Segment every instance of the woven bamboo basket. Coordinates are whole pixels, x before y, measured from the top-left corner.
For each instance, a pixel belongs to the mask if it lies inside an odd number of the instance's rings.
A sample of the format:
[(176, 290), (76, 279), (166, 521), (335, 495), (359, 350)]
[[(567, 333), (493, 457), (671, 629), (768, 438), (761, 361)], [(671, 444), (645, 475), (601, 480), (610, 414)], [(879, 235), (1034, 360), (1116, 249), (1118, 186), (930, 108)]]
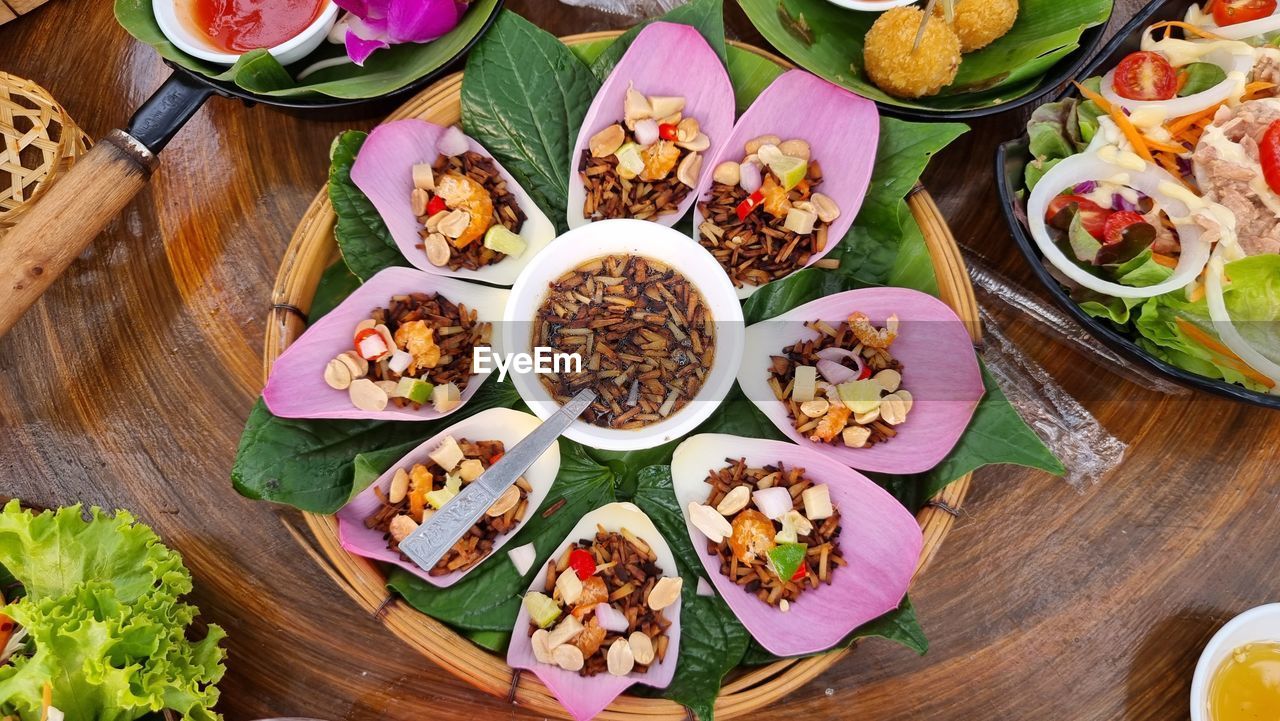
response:
[[(318, 565), (366, 611), (375, 616), (396, 636), (450, 673), (481, 690), (549, 718), (568, 718), (555, 698), (536, 677), (509, 668), (503, 658), (478, 647), (443, 624), (419, 612), (388, 591), (380, 565), (346, 552), (339, 544), (336, 521), (330, 516), (304, 514), (309, 535), (290, 526), (290, 531)], [(282, 261), (273, 292), (264, 353), (264, 376), (282, 351), (305, 330), (307, 312), (323, 270), (339, 257), (333, 235), (335, 216), (325, 191), (321, 190), (299, 224)], [(717, 719), (741, 718), (793, 692), (850, 654), (851, 649), (803, 659), (780, 661), (766, 666), (742, 669), (728, 677), (714, 708)], [(941, 297), (965, 320), (974, 339), (980, 337), (978, 308), (957, 243), (931, 197), (922, 186), (915, 187), (907, 202), (925, 237), (939, 283)], [(971, 475), (965, 475), (940, 492), (917, 516), (924, 535), (924, 545), (916, 572), (917, 579), (940, 548), (970, 487)], [(461, 72), (436, 82), (392, 114), (388, 119), (420, 118), (444, 125), (460, 122)], [(597, 718), (618, 721), (675, 721), (691, 718), (687, 709), (671, 701), (622, 695)], [(589, 42), (621, 34), (613, 31), (575, 35), (562, 39), (569, 44)], [(789, 67), (783, 59), (749, 45), (735, 45)]]
[(61, 106), (44, 88), (29, 80), (0, 72), (0, 231), (14, 223), (18, 215), (32, 204), (42, 192), (87, 151), (89, 143), (86, 136)]

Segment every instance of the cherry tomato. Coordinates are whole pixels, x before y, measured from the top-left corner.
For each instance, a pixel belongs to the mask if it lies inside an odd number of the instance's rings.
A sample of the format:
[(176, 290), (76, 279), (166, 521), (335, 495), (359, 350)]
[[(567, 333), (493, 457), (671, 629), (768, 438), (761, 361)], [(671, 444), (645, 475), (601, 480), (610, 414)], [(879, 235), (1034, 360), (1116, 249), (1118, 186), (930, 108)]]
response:
[(1280, 193), (1280, 120), (1271, 124), (1263, 136), (1262, 141), (1259, 145), (1259, 157), (1265, 180), (1273, 192)]
[(1081, 218), (1082, 226), (1090, 235), (1099, 240), (1104, 239), (1104, 229), (1107, 217), (1111, 212), (1086, 198), (1081, 196), (1068, 194), (1055, 197), (1050, 203), (1046, 213), (1046, 221), (1052, 223), (1057, 216), (1070, 205), (1075, 205)]
[(426, 208), (426, 217), (430, 217), (440, 212), (447, 210), (446, 202), (440, 195), (435, 195), (429, 201)]
[(1146, 222), (1142, 215), (1132, 211), (1118, 211), (1110, 214), (1106, 219), (1103, 236), (1103, 241), (1108, 245), (1120, 243), (1124, 237), (1124, 231), (1130, 226)]
[(376, 361), (389, 351), (385, 340), (375, 328), (367, 328), (354, 335), (354, 345), (357, 352), (364, 359), (370, 361)]
[(1115, 70), (1113, 80), (1114, 91), (1123, 98), (1142, 101), (1166, 100), (1175, 97), (1177, 90), (1177, 73), (1171, 64), (1162, 56), (1157, 53), (1148, 51), (1139, 51), (1131, 54), (1122, 60)]
[(762, 191), (757, 190), (739, 204), (736, 208), (736, 213), (739, 220), (743, 220), (755, 210), (763, 202), (764, 198)]
[(1271, 15), (1277, 10), (1277, 0), (1216, 0), (1213, 7), (1212, 12), (1215, 23), (1220, 26), (1227, 26), (1257, 20)]
[(678, 128), (676, 124), (667, 123), (659, 124), (659, 137), (665, 140), (674, 141), (678, 139), (677, 132)]
[(753, 509), (747, 509), (738, 514), (731, 523), (732, 533), (729, 539), (729, 544), (735, 555), (740, 561), (749, 563), (775, 546), (775, 529), (772, 521), (762, 513)]
[(584, 581), (594, 575), (596, 568), (595, 560), (591, 553), (583, 549), (575, 549), (570, 553), (569, 562), (569, 567), (573, 568), (580, 579)]

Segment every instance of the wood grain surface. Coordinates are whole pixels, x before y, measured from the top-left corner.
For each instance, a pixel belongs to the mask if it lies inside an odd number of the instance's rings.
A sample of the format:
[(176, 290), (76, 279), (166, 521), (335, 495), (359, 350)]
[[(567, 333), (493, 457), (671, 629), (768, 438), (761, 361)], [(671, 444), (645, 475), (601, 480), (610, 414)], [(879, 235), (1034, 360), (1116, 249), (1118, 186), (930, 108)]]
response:
[[(486, 697), (422, 660), (354, 606), (292, 540), (286, 524), (298, 524), (297, 515), (237, 497), (227, 477), (244, 417), (261, 387), (261, 353), (272, 283), (291, 231), (325, 178), (328, 142), (340, 129), (372, 127), (379, 110), (352, 117), (296, 115), (214, 99), (169, 146), (154, 180), (0, 344), (0, 492), (48, 506), (76, 502), (130, 508), (183, 553), (196, 578), (195, 602), (229, 631), (231, 656), (221, 709), (231, 721), (272, 716), (310, 716), (331, 720), (531, 718), (497, 699)], [(1278, 596), (1274, 550), (1280, 538), (1280, 415), (1203, 396), (1170, 399), (1131, 385), (1043, 337), (1022, 318), (996, 315), (1005, 332), (1131, 447), (1123, 467), (1081, 494), (1059, 480), (1012, 467), (980, 472), (955, 530), (914, 596), (933, 647), (924, 658), (885, 643), (869, 643), (785, 701), (775, 713), (819, 719), (1184, 719), (1191, 672), (1201, 645), (1230, 615)], [(106, 0), (61, 0), (0, 28), (0, 67), (46, 86), (94, 138), (121, 124), (167, 73), (154, 54), (115, 26)], [(1015, 278), (1030, 281), (999, 217), (990, 159), (998, 141), (1016, 134), (1025, 112), (973, 123), (973, 132), (935, 160), (925, 178), (958, 237)], [(557, 34), (609, 28), (625, 21), (546, 0), (519, 0), (510, 5)], [(732, 9), (731, 35), (760, 43), (739, 12)], [(1119, 0), (1113, 29), (1138, 7), (1138, 0)]]

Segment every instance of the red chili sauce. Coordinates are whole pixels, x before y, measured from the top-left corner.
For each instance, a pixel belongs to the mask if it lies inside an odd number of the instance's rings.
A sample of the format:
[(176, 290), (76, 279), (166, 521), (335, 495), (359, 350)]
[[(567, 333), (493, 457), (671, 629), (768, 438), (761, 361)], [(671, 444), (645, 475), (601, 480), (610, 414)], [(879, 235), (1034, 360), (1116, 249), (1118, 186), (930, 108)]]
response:
[(286, 42), (299, 34), (318, 18), (324, 8), (324, 0), (189, 0), (191, 24), (195, 31), (207, 38), (213, 45), (228, 53), (241, 53), (260, 48), (270, 48)]

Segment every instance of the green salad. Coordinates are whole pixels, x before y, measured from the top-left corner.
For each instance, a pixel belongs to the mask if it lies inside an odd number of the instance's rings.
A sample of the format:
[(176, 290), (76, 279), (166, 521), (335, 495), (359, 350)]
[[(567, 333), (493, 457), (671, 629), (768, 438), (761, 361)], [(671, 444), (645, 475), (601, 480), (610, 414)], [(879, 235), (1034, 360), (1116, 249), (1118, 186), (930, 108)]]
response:
[(199, 609), (180, 600), (192, 590), (191, 578), (178, 553), (164, 546), (156, 534), (122, 510), (110, 516), (94, 508), (86, 518), (80, 505), (36, 514), (11, 500), (0, 512), (0, 694), (0, 717), (9, 721), (128, 721), (166, 710), (196, 721), (221, 718), (211, 710), (218, 698), (217, 684), (224, 672), (223, 630), (213, 625), (198, 634), (193, 627)]

